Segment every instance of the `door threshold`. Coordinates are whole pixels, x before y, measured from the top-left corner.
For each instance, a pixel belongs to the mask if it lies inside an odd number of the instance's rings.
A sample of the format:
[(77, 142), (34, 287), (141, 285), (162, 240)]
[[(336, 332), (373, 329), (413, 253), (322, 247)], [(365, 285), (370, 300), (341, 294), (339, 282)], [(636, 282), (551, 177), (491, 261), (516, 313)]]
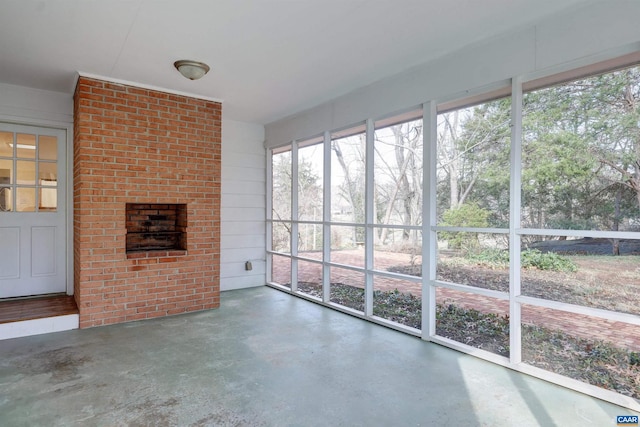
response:
[(79, 328), (79, 312), (73, 296), (57, 294), (26, 298), (13, 298), (0, 301), (0, 340), (74, 329)]

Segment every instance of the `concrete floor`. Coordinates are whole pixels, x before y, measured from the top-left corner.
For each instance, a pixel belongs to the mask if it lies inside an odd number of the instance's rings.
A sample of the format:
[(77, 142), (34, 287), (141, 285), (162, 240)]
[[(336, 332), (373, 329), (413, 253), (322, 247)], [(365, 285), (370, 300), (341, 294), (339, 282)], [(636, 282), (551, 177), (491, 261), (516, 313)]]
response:
[(168, 318), (0, 341), (0, 426), (145, 426), (534, 426), (616, 426), (615, 415), (630, 415), (630, 411), (416, 338), (308, 302), (267, 287), (223, 292), (221, 309)]

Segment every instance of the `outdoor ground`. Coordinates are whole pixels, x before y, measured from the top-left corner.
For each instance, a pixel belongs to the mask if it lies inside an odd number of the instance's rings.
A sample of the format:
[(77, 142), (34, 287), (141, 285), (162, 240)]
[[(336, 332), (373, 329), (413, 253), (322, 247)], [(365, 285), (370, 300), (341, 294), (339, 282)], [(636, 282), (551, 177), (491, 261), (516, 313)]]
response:
[[(617, 322), (529, 305), (522, 305), (523, 360), (535, 366), (640, 399), (640, 327), (629, 323)], [(531, 268), (521, 270), (523, 295), (584, 306), (640, 315), (640, 257), (633, 255), (618, 256), (581, 254), (564, 256), (577, 266), (576, 272), (547, 271)], [(437, 288), (437, 334), (469, 345), (505, 356), (509, 356), (509, 310), (507, 301), (444, 288)], [(421, 283), (377, 277), (374, 283), (374, 315), (416, 328), (421, 328)], [(440, 251), (437, 272), (438, 280), (505, 292), (509, 291), (509, 273), (507, 268), (469, 259), (454, 251)], [(345, 269), (332, 269), (331, 301), (363, 311), (364, 297), (362, 274)], [(420, 276), (421, 260), (406, 253), (376, 252), (375, 269)], [(319, 264), (305, 263), (298, 276), (298, 290), (321, 298), (321, 269)], [(363, 265), (364, 250), (332, 251), (332, 262), (350, 265)], [(274, 276), (288, 277), (288, 264), (286, 258), (274, 260)]]

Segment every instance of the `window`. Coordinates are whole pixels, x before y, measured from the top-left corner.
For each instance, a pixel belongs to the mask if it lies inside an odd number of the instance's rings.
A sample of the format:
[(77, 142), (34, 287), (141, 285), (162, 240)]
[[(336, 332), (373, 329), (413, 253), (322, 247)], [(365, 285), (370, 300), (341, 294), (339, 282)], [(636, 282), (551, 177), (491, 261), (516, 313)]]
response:
[(57, 185), (58, 181), (57, 168), (57, 138), (53, 136), (6, 132), (0, 132), (0, 211), (35, 212), (55, 212), (57, 208)]
[(271, 226), (272, 230), (272, 236), (271, 249), (277, 252), (287, 253), (291, 253), (291, 207), (292, 185), (291, 150), (290, 147), (276, 152), (272, 155), (272, 181), (271, 196), (272, 216), (273, 222)]
[[(362, 127), (334, 133), (331, 140), (331, 168), (332, 172), (331, 181), (331, 221), (336, 222), (364, 224), (365, 215), (365, 168), (366, 136)], [(364, 241), (364, 236), (357, 236), (358, 241)]]
[(633, 67), (600, 75), (581, 79), (527, 93), (524, 98), (522, 163), (522, 226), (535, 229), (603, 230), (612, 231), (640, 231), (640, 105), (640, 67)]
[(534, 90), (525, 94), (523, 102), (521, 239), (522, 243), (521, 294), (529, 298), (522, 306), (522, 358), (526, 363), (640, 400), (639, 384), (636, 379), (640, 344), (637, 340), (640, 315), (640, 275), (638, 270), (640, 250), (640, 82), (640, 67), (634, 66)]
[(440, 113), (437, 117), (437, 190), (438, 225), (478, 227), (493, 227), (508, 228), (509, 223), (510, 145), (510, 118), (511, 102), (510, 98), (503, 98), (473, 106)]
[[(291, 148), (272, 151), (273, 167), (273, 267), (272, 282), (326, 305), (506, 365), (526, 369), (546, 379), (567, 385), (566, 376), (592, 385), (591, 394), (610, 400), (609, 389), (640, 402), (638, 382), (640, 305), (640, 67), (636, 66), (566, 81), (566, 74), (556, 77), (564, 82), (550, 87), (554, 77), (526, 83), (522, 109), (513, 106), (509, 85), (438, 105), (437, 112), (424, 123), (421, 109), (333, 132), (293, 146), (296, 176), (292, 176)], [(296, 194), (296, 216), (290, 214), (292, 194)], [(426, 105), (434, 112), (433, 101)]]

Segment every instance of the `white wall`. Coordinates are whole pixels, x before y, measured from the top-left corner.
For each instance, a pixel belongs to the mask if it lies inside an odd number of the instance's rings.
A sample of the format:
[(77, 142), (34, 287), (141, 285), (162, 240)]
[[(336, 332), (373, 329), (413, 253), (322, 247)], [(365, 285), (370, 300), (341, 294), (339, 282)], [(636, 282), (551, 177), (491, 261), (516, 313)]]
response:
[(365, 87), (327, 103), (266, 126), (266, 146), (273, 147), (297, 140), (318, 135), (327, 130), (334, 130), (361, 122), (368, 118), (375, 119), (419, 105), (429, 100), (446, 101), (456, 98), (463, 98), (473, 93), (498, 84), (507, 84), (512, 77), (521, 76), (527, 80), (587, 65), (635, 51), (640, 51), (640, 26), (637, 21), (640, 14), (640, 0), (598, 0), (522, 30), (477, 43), (466, 48)]
[(27, 124), (44, 125), (49, 125), (59, 127), (66, 127), (73, 122), (73, 99), (71, 94), (67, 94), (0, 83), (0, 120), (8, 122), (14, 122)]
[[(222, 191), (221, 214), (221, 291), (264, 285), (266, 281), (265, 270), (265, 220), (266, 216), (265, 209), (265, 166), (264, 127), (259, 125), (223, 119), (222, 128)], [(251, 271), (245, 271), (245, 261), (251, 261), (253, 267)]]

